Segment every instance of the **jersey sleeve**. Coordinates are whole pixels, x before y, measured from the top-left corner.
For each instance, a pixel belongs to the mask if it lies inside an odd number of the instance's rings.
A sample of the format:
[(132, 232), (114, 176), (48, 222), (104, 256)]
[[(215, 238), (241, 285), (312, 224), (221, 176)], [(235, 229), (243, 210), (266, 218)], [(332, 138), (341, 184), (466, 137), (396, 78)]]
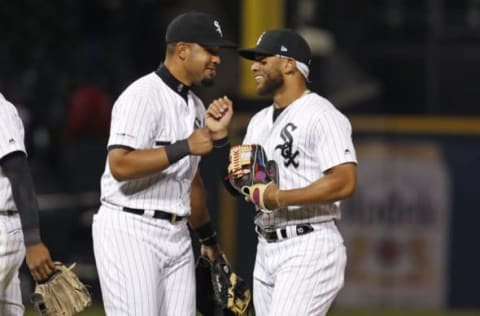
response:
[(320, 142), (317, 147), (317, 157), (318, 155), (322, 167), (322, 171), (325, 171), (333, 167), (341, 164), (350, 162), (357, 163), (356, 153), (354, 147), (352, 139), (352, 129), (349, 121), (341, 112), (334, 110), (322, 112), (314, 128)]
[(149, 102), (147, 98), (139, 94), (130, 93), (121, 95), (114, 105), (112, 112), (112, 116), (108, 146), (109, 148), (113, 146), (123, 146), (135, 149), (141, 149), (150, 148), (154, 142), (155, 118), (158, 116)]
[(263, 117), (265, 116), (265, 111), (267, 110), (262, 110), (254, 115), (250, 120), (248, 124), (246, 132), (242, 142), (242, 144), (257, 144), (261, 142), (258, 139), (258, 126), (262, 125), (258, 122), (262, 122)]
[(18, 151), (26, 152), (24, 141), (24, 129), (23, 124), (21, 120), (15, 107), (4, 99), (2, 101), (0, 98), (0, 159), (13, 152)]
[(242, 144), (251, 144), (252, 142), (252, 132), (251, 130), (252, 122), (250, 122), (247, 127), (246, 133), (243, 139)]

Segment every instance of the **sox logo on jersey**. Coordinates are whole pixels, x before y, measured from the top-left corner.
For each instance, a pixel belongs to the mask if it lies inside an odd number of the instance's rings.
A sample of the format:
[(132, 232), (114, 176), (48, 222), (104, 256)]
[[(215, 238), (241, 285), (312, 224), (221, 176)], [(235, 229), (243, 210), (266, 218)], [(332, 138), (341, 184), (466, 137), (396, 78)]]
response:
[(287, 168), (291, 163), (296, 168), (298, 168), (299, 164), (295, 159), (298, 156), (299, 152), (297, 149), (293, 154), (292, 151), (293, 141), (293, 137), (289, 130), (293, 131), (298, 128), (292, 123), (288, 123), (282, 130), (280, 135), (284, 142), (284, 143), (276, 146), (275, 149), (279, 149), (281, 151), (281, 155), (285, 158), (284, 164)]

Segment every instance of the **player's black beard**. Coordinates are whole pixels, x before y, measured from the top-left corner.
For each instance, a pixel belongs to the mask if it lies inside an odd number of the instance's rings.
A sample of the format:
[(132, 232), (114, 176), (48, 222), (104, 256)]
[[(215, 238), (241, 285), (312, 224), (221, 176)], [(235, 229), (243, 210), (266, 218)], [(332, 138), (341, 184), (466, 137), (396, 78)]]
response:
[(257, 89), (257, 93), (261, 96), (273, 96), (277, 89), (278, 89), (283, 86), (284, 82), (283, 78), (280, 73), (278, 73), (274, 76), (270, 76), (266, 77), (263, 86), (262, 86)]

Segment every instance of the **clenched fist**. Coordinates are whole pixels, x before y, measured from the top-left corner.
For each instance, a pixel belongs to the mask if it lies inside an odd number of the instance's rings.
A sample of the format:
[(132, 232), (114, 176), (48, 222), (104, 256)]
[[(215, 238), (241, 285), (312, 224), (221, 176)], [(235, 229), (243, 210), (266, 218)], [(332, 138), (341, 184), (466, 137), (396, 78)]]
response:
[(203, 155), (208, 154), (212, 150), (213, 146), (213, 142), (208, 128), (198, 128), (189, 136), (187, 140), (191, 155)]
[(233, 115), (233, 106), (232, 102), (228, 97), (224, 96), (213, 101), (208, 107), (205, 117), (206, 125), (210, 131), (212, 135), (213, 140), (217, 140), (226, 137), (228, 134), (228, 125), (229, 125)]

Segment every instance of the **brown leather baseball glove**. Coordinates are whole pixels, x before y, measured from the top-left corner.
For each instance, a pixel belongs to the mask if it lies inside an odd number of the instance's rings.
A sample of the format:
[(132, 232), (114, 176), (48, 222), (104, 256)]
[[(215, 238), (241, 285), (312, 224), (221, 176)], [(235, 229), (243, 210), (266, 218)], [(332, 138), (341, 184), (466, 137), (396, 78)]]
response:
[[(233, 191), (245, 196), (252, 196), (255, 204), (261, 209), (266, 210), (263, 200), (263, 193), (267, 186), (272, 183), (279, 185), (278, 172), (278, 167), (275, 161), (271, 160), (269, 161), (262, 146), (257, 144), (241, 145), (233, 146), (230, 151), (229, 158), (230, 162), (228, 166), (228, 180), (231, 187), (230, 192)], [(258, 191), (258, 193), (252, 191)]]
[(76, 264), (73, 264), (68, 267), (59, 261), (55, 262), (56, 272), (46, 281), (37, 283), (32, 297), (33, 308), (38, 315), (47, 316), (72, 316), (82, 311), (91, 305), (91, 295), (86, 287), (72, 270)]
[(224, 254), (211, 263), (211, 275), (213, 287), (214, 298), (217, 304), (223, 308), (228, 310), (235, 315), (243, 315), (247, 312), (251, 299), (251, 292), (246, 282), (233, 271)]

